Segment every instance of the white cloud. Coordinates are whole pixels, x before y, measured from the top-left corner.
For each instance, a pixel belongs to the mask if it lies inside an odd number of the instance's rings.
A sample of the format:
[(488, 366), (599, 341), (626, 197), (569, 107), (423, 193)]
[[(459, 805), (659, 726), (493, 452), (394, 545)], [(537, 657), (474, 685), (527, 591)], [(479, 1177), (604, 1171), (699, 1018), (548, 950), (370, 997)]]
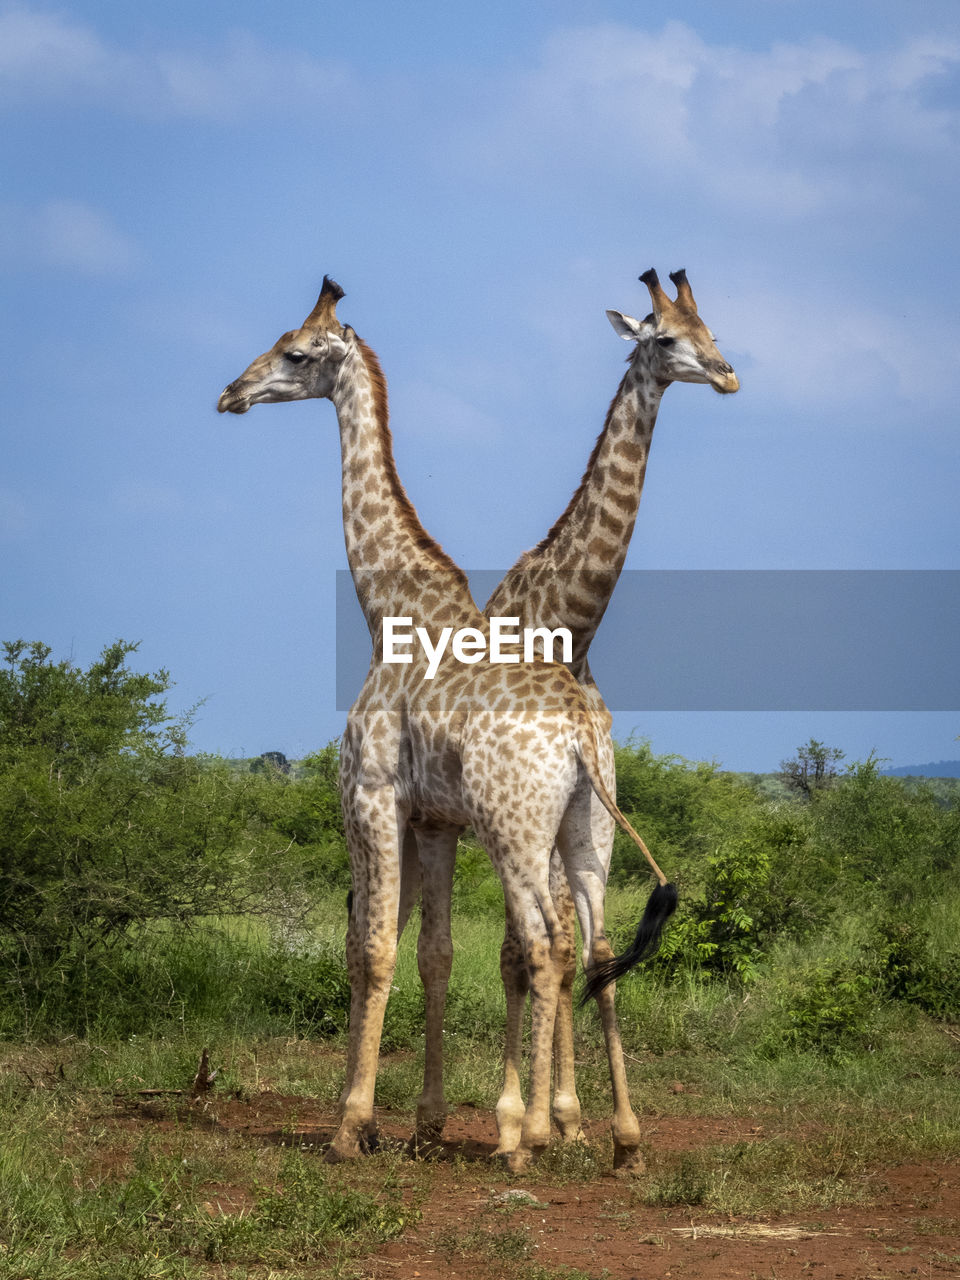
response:
[(150, 118), (176, 116), (227, 121), (286, 109), (303, 99), (315, 104), (334, 100), (347, 86), (346, 72), (295, 50), (273, 51), (244, 33), (227, 36), (220, 48), (204, 53), (174, 49), (129, 50), (108, 42), (90, 27), (68, 18), (15, 6), (0, 13), (0, 99), (15, 107), (25, 102), (46, 105), (52, 103), (91, 104)]
[[(718, 347), (736, 368), (744, 391), (732, 404), (749, 403), (763, 414), (776, 414), (780, 408), (814, 413), (819, 421), (835, 421), (838, 411), (849, 415), (850, 421), (879, 430), (898, 429), (909, 419), (911, 431), (954, 430), (955, 406), (960, 396), (960, 324), (950, 305), (950, 294), (905, 302), (896, 280), (892, 289), (868, 274), (847, 279), (841, 288), (831, 276), (835, 264), (832, 258), (810, 270), (787, 269), (774, 257), (745, 255), (731, 272), (726, 237), (722, 252), (701, 262), (638, 259), (635, 269), (657, 266), (666, 285), (667, 268), (687, 264), (702, 318), (716, 334)], [(619, 249), (581, 261), (559, 262), (553, 277), (535, 282), (527, 299), (523, 323), (542, 336), (547, 353), (539, 353), (526, 381), (549, 370), (549, 392), (563, 403), (580, 402), (584, 385), (602, 367), (609, 384), (598, 378), (595, 385), (611, 396), (631, 348), (616, 337), (603, 317), (604, 307), (614, 307), (640, 317), (649, 309), (649, 297), (634, 273), (622, 276), (623, 252)]]
[(68, 199), (56, 199), (31, 207), (9, 203), (0, 205), (0, 265), (17, 268), (39, 267), (65, 270), (88, 276), (115, 276), (129, 273), (139, 257), (135, 241), (114, 226), (108, 216), (84, 202)]
[(79, 89), (87, 89), (116, 80), (130, 70), (116, 50), (109, 51), (93, 32), (67, 19), (15, 7), (0, 14), (0, 88), (8, 95), (69, 97)]
[[(931, 269), (932, 252), (956, 202), (960, 136), (960, 42), (919, 36), (880, 51), (820, 39), (753, 50), (708, 42), (684, 24), (670, 23), (657, 32), (610, 24), (565, 31), (546, 43), (535, 66), (503, 75), (486, 102), (461, 119), (458, 151), (472, 162), (477, 181), (537, 193), (546, 229), (566, 230), (549, 203), (579, 205), (591, 255), (583, 285), (593, 306), (597, 280), (616, 280), (637, 241), (637, 268), (688, 266), (707, 322), (718, 328), (720, 347), (742, 374), (745, 399), (813, 412), (826, 422), (837, 409), (852, 420), (925, 429), (960, 396), (960, 374), (955, 359), (960, 329), (950, 307), (953, 259)], [(536, 285), (536, 309), (561, 371), (578, 358), (579, 329), (568, 321), (575, 274), (558, 252), (554, 277)], [(605, 287), (602, 304), (644, 314), (645, 300), (624, 283)], [(914, 279), (898, 283), (878, 274), (878, 263), (896, 262), (903, 242)], [(593, 360), (593, 328), (584, 340)]]
[[(953, 353), (960, 347), (960, 326), (951, 315), (928, 316), (929, 326), (919, 331), (909, 322), (858, 297), (832, 297), (827, 304), (815, 291), (798, 287), (773, 291), (761, 287), (746, 289), (724, 301), (724, 331), (736, 335), (736, 350), (723, 350), (737, 367), (738, 351), (749, 356), (749, 367), (740, 371), (745, 392), (796, 409), (809, 409), (821, 422), (850, 410), (862, 420), (869, 414), (875, 427), (902, 425), (907, 405), (922, 413), (943, 411), (960, 396), (960, 379)], [(911, 419), (911, 432), (924, 428), (924, 417)], [(930, 331), (938, 335), (934, 344), (929, 342)]]
[(846, 204), (860, 206), (882, 196), (901, 205), (911, 197), (898, 188), (896, 163), (878, 175), (874, 163), (878, 150), (911, 161), (939, 157), (946, 165), (956, 158), (960, 110), (928, 101), (928, 90), (960, 67), (960, 43), (950, 39), (917, 38), (890, 52), (865, 52), (824, 38), (757, 51), (708, 43), (683, 23), (670, 22), (658, 33), (612, 24), (563, 31), (547, 42), (537, 67), (504, 76), (484, 113), (463, 128), (469, 143), (462, 149), (475, 169), (523, 181), (525, 174), (538, 181), (546, 171), (566, 173), (571, 183), (640, 189), (650, 201), (684, 192), (763, 216), (800, 217)]

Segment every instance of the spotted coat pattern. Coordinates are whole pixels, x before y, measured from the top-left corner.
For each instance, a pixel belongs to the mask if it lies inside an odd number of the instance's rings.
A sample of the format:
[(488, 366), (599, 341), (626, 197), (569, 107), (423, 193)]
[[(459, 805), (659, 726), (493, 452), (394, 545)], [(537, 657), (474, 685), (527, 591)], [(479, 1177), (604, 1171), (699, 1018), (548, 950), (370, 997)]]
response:
[[(348, 719), (341, 755), (342, 804), (354, 888), (346, 943), (351, 987), (351, 1018), (341, 1122), (328, 1156), (333, 1160), (354, 1157), (371, 1141), (374, 1130), (373, 1094), (383, 1017), (395, 963), (406, 830), (411, 826), (422, 849), (471, 823), (497, 869), (522, 948), (532, 999), (530, 1095), (510, 1167), (521, 1169), (550, 1140), (549, 1089), (553, 1029), (562, 975), (569, 964), (571, 946), (550, 891), (550, 856), (557, 842), (589, 954), (603, 934), (603, 878), (595, 852), (581, 837), (587, 819), (578, 800), (584, 775), (609, 810), (630, 831), (603, 782), (598, 749), (602, 729), (582, 688), (568, 669), (539, 662), (515, 666), (463, 665), (447, 652), (432, 682), (424, 679), (426, 658), (416, 652), (410, 665), (374, 663)], [(317, 305), (300, 328), (284, 335), (220, 395), (220, 410), (243, 413), (256, 403), (319, 397), (333, 401), (340, 426), (344, 531), (347, 555), (371, 637), (378, 637), (383, 616), (413, 616), (424, 626), (473, 627), (488, 636), (488, 622), (472, 601), (464, 575), (425, 532), (397, 477), (387, 419), (386, 385), (373, 351), (335, 317), (340, 288), (327, 279)]]
[[(609, 793), (615, 794), (611, 718), (591, 674), (587, 654), (623, 567), (641, 498), (652, 437), (663, 392), (672, 381), (710, 382), (720, 393), (736, 392), (739, 383), (700, 318), (684, 271), (672, 274), (679, 293), (675, 302), (666, 295), (653, 271), (644, 274), (654, 311), (642, 324), (612, 312), (614, 327), (637, 340), (578, 489), (544, 540), (519, 558), (484, 607), (487, 616), (518, 616), (521, 626), (568, 627), (573, 635), (571, 670), (580, 681), (600, 729), (599, 765)], [(524, 1112), (520, 1081), (523, 1012), (528, 983), (522, 944), (508, 909), (501, 964), (507, 1007), (504, 1085), (497, 1107), (500, 1155), (508, 1155), (518, 1144)], [(551, 889), (570, 944), (555, 1025), (553, 1119), (565, 1141), (581, 1138), (579, 1101), (575, 1091), (572, 1022), (574, 907), (558, 850), (551, 861)], [(442, 1010), (449, 970), (442, 963), (433, 966), (430, 978), (443, 990), (428, 990), (426, 1071), (418, 1113), (418, 1132), (437, 1133), (445, 1113), (442, 1084)], [(638, 1166), (639, 1127), (628, 1102), (611, 988), (600, 996), (602, 1020), (611, 1055), (615, 1148), (617, 1163)], [(612, 850), (614, 821), (588, 785), (578, 802), (587, 816), (580, 838), (593, 848), (605, 882)], [(442, 914), (426, 903), (446, 881), (437, 871), (435, 849), (426, 883), (420, 946), (433, 957), (452, 954), (447, 940), (433, 935)], [(606, 942), (600, 934), (593, 941), (599, 955)], [(584, 949), (584, 966), (597, 959)]]

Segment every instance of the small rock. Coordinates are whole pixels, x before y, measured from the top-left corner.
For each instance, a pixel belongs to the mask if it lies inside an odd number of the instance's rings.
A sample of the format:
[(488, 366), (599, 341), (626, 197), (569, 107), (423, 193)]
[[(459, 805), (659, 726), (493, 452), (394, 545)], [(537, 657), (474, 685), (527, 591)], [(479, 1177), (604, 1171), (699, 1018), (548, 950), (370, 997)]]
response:
[(494, 1203), (499, 1204), (525, 1204), (533, 1206), (540, 1206), (540, 1202), (531, 1194), (527, 1191), (522, 1189), (510, 1189), (492, 1197)]

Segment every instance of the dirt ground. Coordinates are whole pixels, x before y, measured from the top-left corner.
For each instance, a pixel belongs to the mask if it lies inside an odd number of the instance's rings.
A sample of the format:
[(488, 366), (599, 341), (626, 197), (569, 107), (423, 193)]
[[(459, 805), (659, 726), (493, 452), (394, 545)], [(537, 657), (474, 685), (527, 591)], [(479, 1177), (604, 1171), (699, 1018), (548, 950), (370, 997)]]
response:
[[(598, 1280), (793, 1280), (887, 1280), (894, 1277), (960, 1277), (960, 1162), (902, 1165), (871, 1170), (858, 1185), (858, 1204), (785, 1216), (721, 1217), (693, 1206), (653, 1207), (644, 1204), (635, 1183), (604, 1174), (584, 1181), (538, 1178), (536, 1170), (513, 1182), (504, 1172), (491, 1179), (489, 1158), (496, 1144), (494, 1116), (465, 1105), (449, 1115), (442, 1149), (432, 1161), (411, 1163), (410, 1198), (416, 1200), (421, 1216), (402, 1236), (359, 1260), (360, 1273), (374, 1280), (438, 1280), (461, 1276), (484, 1280), (524, 1274), (524, 1268), (575, 1268)], [(335, 1131), (334, 1115), (303, 1098), (264, 1092), (242, 1101), (218, 1101), (208, 1112), (209, 1125), (257, 1143), (291, 1143), (319, 1152)], [(766, 1135), (754, 1118), (643, 1117), (648, 1147), (660, 1155), (744, 1143)], [(209, 1212), (233, 1213), (250, 1206), (246, 1188), (210, 1187)], [(398, 1142), (409, 1134), (409, 1118), (378, 1110), (383, 1140)], [(150, 1122), (149, 1106), (137, 1116), (115, 1117), (120, 1124)], [(608, 1125), (588, 1126), (587, 1137), (602, 1142)]]

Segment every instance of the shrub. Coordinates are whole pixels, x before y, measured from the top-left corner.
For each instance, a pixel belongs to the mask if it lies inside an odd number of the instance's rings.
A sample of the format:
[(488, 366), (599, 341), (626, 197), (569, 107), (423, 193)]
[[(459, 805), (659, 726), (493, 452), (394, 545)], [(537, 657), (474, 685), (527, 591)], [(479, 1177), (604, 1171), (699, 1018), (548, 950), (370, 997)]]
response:
[(845, 895), (858, 894), (861, 901), (909, 903), (922, 898), (942, 874), (956, 870), (960, 860), (960, 829), (956, 810), (945, 810), (928, 788), (907, 788), (900, 779), (880, 774), (878, 759), (872, 758), (853, 765), (835, 787), (816, 796), (811, 809), (811, 842), (819, 857), (822, 877), (842, 900)]
[(886, 918), (877, 927), (874, 939), (874, 946), (883, 993), (889, 998), (915, 1005), (935, 1017), (955, 1019), (960, 1017), (960, 948), (955, 947), (939, 956), (933, 951), (927, 930), (917, 921)]
[[(629, 816), (670, 879), (683, 879), (684, 887), (698, 889), (703, 885), (707, 857), (723, 839), (740, 831), (762, 804), (756, 792), (734, 775), (722, 773), (716, 764), (688, 761), (676, 755), (655, 755), (646, 741), (633, 739), (615, 750), (619, 807)], [(631, 840), (617, 830), (610, 882), (621, 885), (637, 878), (646, 879), (649, 873), (645, 860)]]
[(310, 948), (291, 950), (275, 946), (261, 952), (250, 972), (251, 997), (272, 1014), (291, 1020), (291, 1030), (300, 1035), (335, 1036), (346, 1031), (350, 1006), (350, 988), (342, 949), (324, 943)]
[(145, 926), (166, 922), (181, 928), (204, 917), (266, 910), (286, 871), (278, 857), (278, 837), (258, 821), (252, 796), (259, 782), (253, 775), (238, 776), (219, 761), (184, 754), (186, 722), (169, 717), (162, 696), (171, 685), (166, 671), (147, 676), (130, 671), (126, 661), (137, 647), (118, 640), (86, 670), (50, 661), (50, 650), (41, 644), (5, 644), (7, 667), (0, 674), (0, 995), (17, 1001), (27, 1022), (55, 990), (80, 998), (77, 1015), (104, 1002), (92, 989), (93, 977), (108, 978), (119, 953), (137, 943)]
[(136, 647), (117, 641), (85, 673), (67, 663), (51, 664), (46, 646), (6, 644), (8, 670), (0, 674), (0, 821), (5, 836), (0, 851), (0, 933), (36, 954), (50, 956), (66, 948), (113, 942), (133, 925), (156, 919), (184, 919), (246, 904), (234, 854), (247, 815), (242, 795), (222, 768), (183, 754), (183, 724), (171, 720), (158, 696), (170, 685), (165, 671), (147, 677), (128, 672), (124, 660)]
[(852, 962), (836, 959), (826, 959), (784, 982), (776, 993), (775, 1006), (760, 1042), (760, 1052), (771, 1057), (786, 1051), (811, 1051), (830, 1054), (869, 1048), (875, 1028), (878, 1000), (875, 978)]
[(708, 876), (704, 897), (691, 903), (672, 939), (666, 954), (680, 954), (704, 968), (737, 975), (742, 982), (755, 980), (762, 951), (766, 921), (764, 917), (770, 914), (769, 885), (771, 859), (769, 850), (759, 841), (747, 839), (725, 845), (707, 858)]

